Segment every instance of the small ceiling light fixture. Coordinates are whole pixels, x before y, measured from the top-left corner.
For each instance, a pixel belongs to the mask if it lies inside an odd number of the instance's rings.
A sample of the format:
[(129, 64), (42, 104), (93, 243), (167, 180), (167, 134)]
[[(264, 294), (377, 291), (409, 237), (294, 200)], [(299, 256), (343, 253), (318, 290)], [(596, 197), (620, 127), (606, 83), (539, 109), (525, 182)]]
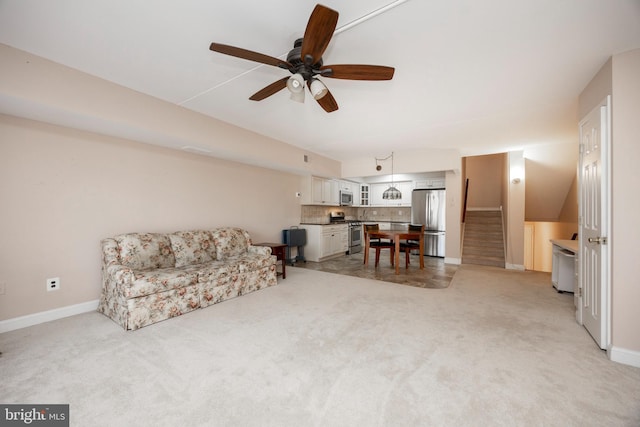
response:
[(290, 97), (293, 101), (304, 103), (304, 79), (302, 75), (298, 73), (291, 76), (287, 81), (286, 86), (291, 93)]
[(314, 99), (318, 100), (324, 97), (328, 92), (328, 90), (326, 86), (319, 80), (315, 78), (312, 78), (308, 81), (310, 81), (309, 88), (314, 98)]
[(376, 158), (376, 170), (379, 171), (383, 168), (377, 163), (380, 161), (385, 161), (391, 158), (392, 165), (391, 170), (391, 183), (390, 187), (383, 192), (382, 198), (385, 200), (398, 200), (402, 198), (402, 193), (395, 187), (394, 182), (394, 154), (392, 151), (391, 155), (385, 158), (381, 159)]

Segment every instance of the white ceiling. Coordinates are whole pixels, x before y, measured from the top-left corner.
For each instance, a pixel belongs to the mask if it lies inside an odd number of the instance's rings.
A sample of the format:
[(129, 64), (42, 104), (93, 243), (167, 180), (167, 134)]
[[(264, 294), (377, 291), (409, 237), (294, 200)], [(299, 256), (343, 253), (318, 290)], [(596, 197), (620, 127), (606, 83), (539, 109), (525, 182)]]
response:
[[(310, 0), (158, 1), (128, 0), (0, 0), (0, 42), (153, 96), (337, 160), (366, 152), (372, 156), (394, 151), (430, 148), (457, 148), (463, 154), (482, 154), (505, 151), (533, 144), (577, 143), (577, 96), (611, 55), (640, 47), (640, 0), (420, 0), (396, 1), (396, 6), (334, 36), (324, 56), (324, 64), (357, 63), (395, 66), (396, 72), (392, 81), (373, 82), (324, 79), (341, 108), (328, 115), (309, 95), (304, 105), (289, 100), (286, 89), (260, 102), (247, 100), (254, 92), (289, 73), (285, 70), (211, 52), (208, 48), (213, 40), (285, 59), (295, 39), (302, 36), (315, 2)], [(338, 29), (389, 4), (391, 0), (327, 0), (322, 3), (340, 12)]]

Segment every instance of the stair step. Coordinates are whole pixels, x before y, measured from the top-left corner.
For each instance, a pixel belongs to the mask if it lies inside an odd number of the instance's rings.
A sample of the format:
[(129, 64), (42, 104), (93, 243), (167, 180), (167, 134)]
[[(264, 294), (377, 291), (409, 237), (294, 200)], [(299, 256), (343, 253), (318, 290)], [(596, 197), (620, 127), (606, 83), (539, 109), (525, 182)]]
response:
[(465, 221), (465, 227), (470, 227), (474, 228), (481, 227), (502, 227), (502, 222), (501, 220), (494, 222), (469, 221)]
[(499, 256), (504, 256), (504, 248), (501, 246), (479, 246), (467, 245), (465, 244), (463, 248), (463, 255), (469, 255), (473, 254), (476, 255)]
[(502, 219), (501, 216), (491, 217), (475, 217), (471, 216), (473, 217), (465, 217), (465, 223), (494, 223), (501, 222)]
[(493, 209), (495, 210), (467, 210), (466, 212), (466, 216), (474, 216), (478, 217), (483, 216), (501, 216), (501, 212), (502, 211), (498, 210)]
[(465, 237), (463, 242), (463, 246), (476, 247), (504, 247), (502, 238), (496, 239), (492, 239), (485, 236), (481, 236), (483, 237), (475, 238)]
[(499, 267), (504, 268), (505, 264), (504, 259), (480, 258), (469, 257), (463, 256), (462, 261), (463, 264), (467, 264), (482, 265)]
[(498, 231), (491, 231), (471, 230), (467, 230), (465, 227), (465, 237), (483, 237), (487, 236), (493, 238), (497, 238), (501, 240), (502, 240), (503, 235), (502, 230)]
[(502, 215), (500, 211), (466, 211), (462, 260), (462, 264), (470, 264), (494, 266), (504, 268), (505, 266)]

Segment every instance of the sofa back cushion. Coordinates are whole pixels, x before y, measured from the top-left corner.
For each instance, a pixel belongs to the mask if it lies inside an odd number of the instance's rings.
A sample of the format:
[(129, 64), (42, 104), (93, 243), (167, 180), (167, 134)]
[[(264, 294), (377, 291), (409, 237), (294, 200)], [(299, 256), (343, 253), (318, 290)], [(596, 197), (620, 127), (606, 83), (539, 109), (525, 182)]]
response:
[(172, 249), (175, 256), (175, 267), (181, 267), (189, 265), (200, 264), (212, 261), (216, 258), (215, 248), (212, 242), (211, 234), (207, 231), (199, 230), (197, 231), (185, 231), (169, 234)]
[(175, 266), (175, 259), (170, 240), (168, 236), (164, 234), (150, 233), (130, 233), (119, 235), (114, 238), (118, 244), (119, 255), (121, 264), (131, 268), (141, 270), (153, 268), (166, 268)]
[(238, 228), (227, 227), (213, 230), (211, 233), (216, 250), (216, 258), (219, 260), (223, 260), (230, 257), (241, 255), (246, 253), (251, 242), (248, 233), (242, 229)]

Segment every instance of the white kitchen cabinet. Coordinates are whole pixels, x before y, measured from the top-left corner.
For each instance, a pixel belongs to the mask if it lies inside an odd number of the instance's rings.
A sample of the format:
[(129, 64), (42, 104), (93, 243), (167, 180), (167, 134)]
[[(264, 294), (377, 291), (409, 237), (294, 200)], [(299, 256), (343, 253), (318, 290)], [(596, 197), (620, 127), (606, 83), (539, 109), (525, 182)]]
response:
[(401, 182), (397, 188), (401, 191), (402, 197), (400, 200), (400, 206), (411, 206), (412, 198), (412, 192), (414, 188), (414, 183), (409, 181), (410, 182)]
[(326, 204), (333, 206), (340, 206), (339, 191), (339, 187), (336, 180), (327, 180), (323, 188), (323, 194)]
[(313, 176), (303, 176), (301, 180), (302, 199), (301, 203), (307, 205), (314, 205), (339, 206), (339, 186), (338, 181), (331, 179), (324, 178)]
[(391, 183), (378, 183), (370, 185), (370, 198), (371, 206), (411, 206), (411, 195), (413, 188), (413, 183), (409, 181), (404, 182), (394, 182), (394, 186), (402, 193), (402, 198), (395, 200), (386, 200), (382, 197), (384, 192), (390, 187)]
[(369, 206), (370, 204), (370, 188), (369, 184), (361, 184), (359, 185), (360, 189), (360, 194), (358, 198), (357, 199), (360, 206)]
[(369, 194), (370, 196), (370, 206), (386, 206), (387, 201), (382, 198), (384, 191), (390, 186), (387, 184), (370, 184), (369, 188), (370, 188)]
[(344, 180), (340, 180), (339, 183), (339, 190), (342, 191), (346, 191), (353, 192), (353, 189), (352, 182)]
[(445, 183), (446, 185), (445, 179), (428, 179), (424, 180), (420, 180), (415, 182), (415, 188), (420, 189), (441, 189), (445, 188)]
[(305, 247), (305, 258), (310, 261), (318, 262), (343, 255), (348, 251), (348, 224), (314, 225), (302, 224), (300, 227), (307, 229), (307, 243)]

